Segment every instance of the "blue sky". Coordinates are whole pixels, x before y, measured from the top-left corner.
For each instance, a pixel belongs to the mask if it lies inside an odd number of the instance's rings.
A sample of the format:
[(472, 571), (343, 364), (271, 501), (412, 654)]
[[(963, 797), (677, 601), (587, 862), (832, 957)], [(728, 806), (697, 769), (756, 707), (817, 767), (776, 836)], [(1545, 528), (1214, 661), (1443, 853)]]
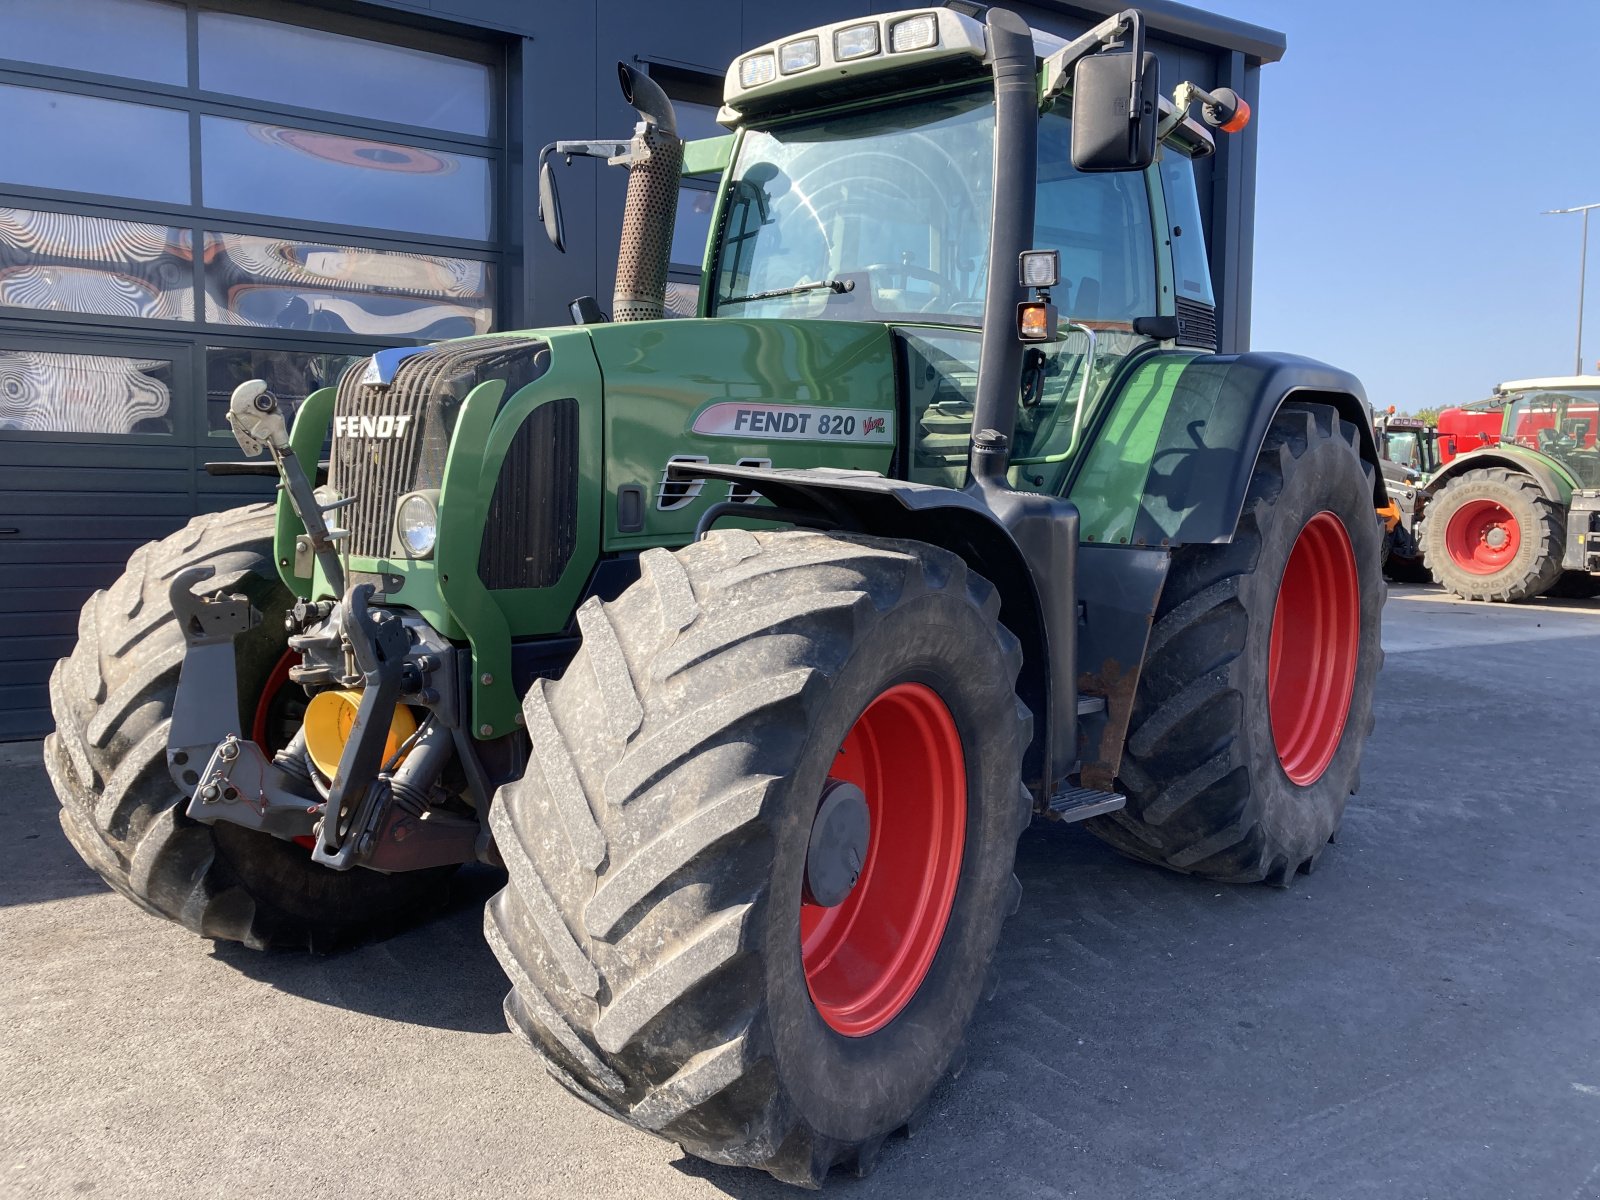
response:
[[(1395, 404), (1401, 412), (1481, 398), (1500, 380), (1572, 372), (1576, 337), (1580, 216), (1540, 216), (1540, 211), (1600, 201), (1600, 3), (1591, 0), (1526, 0), (1510, 5), (1479, 0), (1190, 0), (1205, 8), (1285, 32), (1289, 50), (1282, 61), (1262, 69), (1253, 345), (1256, 349), (1297, 351), (1350, 369), (1363, 379), (1375, 408)], [(1591, 374), (1600, 358), (1600, 211), (1591, 214), (1584, 364)]]

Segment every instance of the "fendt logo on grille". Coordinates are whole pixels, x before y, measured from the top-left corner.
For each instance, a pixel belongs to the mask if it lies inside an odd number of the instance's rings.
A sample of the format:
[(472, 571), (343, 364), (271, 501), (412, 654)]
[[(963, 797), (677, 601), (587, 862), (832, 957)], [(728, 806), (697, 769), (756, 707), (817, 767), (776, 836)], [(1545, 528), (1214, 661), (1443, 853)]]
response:
[(383, 414), (379, 415), (339, 416), (334, 417), (334, 435), (340, 437), (397, 438), (402, 436), (412, 418), (411, 414)]

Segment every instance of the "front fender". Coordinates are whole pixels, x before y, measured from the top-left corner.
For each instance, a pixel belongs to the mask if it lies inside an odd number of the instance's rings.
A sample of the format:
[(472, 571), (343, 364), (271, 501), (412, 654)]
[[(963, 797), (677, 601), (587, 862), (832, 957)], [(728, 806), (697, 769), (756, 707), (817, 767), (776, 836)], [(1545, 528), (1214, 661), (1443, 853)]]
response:
[(1021, 642), (1024, 661), (1017, 691), (1035, 715), (1034, 739), (1025, 762), (1025, 782), (1044, 801), (1064, 786), (1077, 761), (1077, 707), (1075, 690), (1078, 616), (1076, 603), (1078, 518), (1072, 504), (1057, 497), (1006, 491), (981, 499), (975, 492), (891, 479), (867, 472), (812, 468), (765, 468), (679, 462), (669, 469), (672, 479), (709, 478), (747, 484), (780, 508), (816, 514), (826, 526), (884, 537), (920, 541), (952, 551), (995, 585), (1001, 599), (1000, 620)]
[(1158, 547), (1231, 541), (1259, 452), (1279, 407), (1288, 400), (1327, 403), (1359, 431), (1361, 457), (1374, 466), (1374, 508), (1386, 507), (1389, 498), (1380, 471), (1369, 406), (1361, 382), (1348, 372), (1298, 355), (1253, 353), (1188, 357), (1169, 353), (1152, 354), (1131, 369), (1092, 427), (1079, 469), (1069, 482), (1068, 495), (1082, 513), (1083, 543)]

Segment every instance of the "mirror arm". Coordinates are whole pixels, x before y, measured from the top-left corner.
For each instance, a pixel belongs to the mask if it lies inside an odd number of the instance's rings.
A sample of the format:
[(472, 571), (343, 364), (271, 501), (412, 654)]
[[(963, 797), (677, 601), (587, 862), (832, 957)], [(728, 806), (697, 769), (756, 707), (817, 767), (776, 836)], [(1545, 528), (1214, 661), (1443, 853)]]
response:
[(1078, 61), (1104, 48), (1116, 45), (1131, 28), (1135, 40), (1131, 99), (1134, 103), (1130, 111), (1137, 111), (1139, 65), (1142, 61), (1143, 41), (1143, 18), (1137, 10), (1129, 8), (1104, 20), (1048, 57), (1043, 64), (1043, 77), (1047, 82), (1041, 97), (1041, 107), (1046, 107), (1064, 92), (1071, 78), (1072, 69)]

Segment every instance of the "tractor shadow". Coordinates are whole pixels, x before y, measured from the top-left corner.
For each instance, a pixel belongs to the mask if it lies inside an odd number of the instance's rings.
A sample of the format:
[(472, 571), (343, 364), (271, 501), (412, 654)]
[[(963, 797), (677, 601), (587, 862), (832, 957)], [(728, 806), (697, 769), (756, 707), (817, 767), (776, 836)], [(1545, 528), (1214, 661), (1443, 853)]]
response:
[[(1276, 909), (1300, 916), (1294, 894), (1264, 887), (1226, 888), (1129, 861), (1080, 828), (1036, 820), (1020, 842), (1016, 870), (1024, 888), (1022, 906), (1007, 924), (997, 956), (998, 980), (994, 998), (980, 1007), (967, 1037), (964, 1070), (935, 1089), (926, 1119), (913, 1141), (899, 1136), (885, 1144), (875, 1173), (863, 1181), (836, 1169), (825, 1186), (841, 1195), (862, 1197), (1148, 1195), (1158, 1192), (1108, 1178), (1084, 1158), (1131, 1106), (1130, 1081), (1148, 1088), (1166, 1072), (1171, 1050), (1149, 1042), (1161, 1025), (1215, 1022), (1231, 1033), (1238, 1019), (1223, 991), (1214, 996), (1207, 1014), (1205, 998), (1190, 990), (1183, 1006), (1170, 1005), (1182, 979), (1216, 970), (1219, 943), (1227, 946)], [(796, 1190), (755, 1172), (718, 1166), (685, 1155), (671, 1163), (677, 1171), (742, 1200), (791, 1198)], [(1190, 1104), (1215, 1110), (1209, 1081), (1196, 1080)]]
[(498, 1034), (507, 1031), (500, 1003), (509, 985), (482, 934), (483, 906), (505, 883), (504, 873), (478, 864), (468, 864), (455, 875), (447, 907), (431, 919), (389, 938), (318, 955), (292, 950), (261, 952), (233, 943), (215, 943), (213, 958), (246, 976), (284, 992), (331, 1007), (358, 1012), (388, 1020), (460, 1032)]

